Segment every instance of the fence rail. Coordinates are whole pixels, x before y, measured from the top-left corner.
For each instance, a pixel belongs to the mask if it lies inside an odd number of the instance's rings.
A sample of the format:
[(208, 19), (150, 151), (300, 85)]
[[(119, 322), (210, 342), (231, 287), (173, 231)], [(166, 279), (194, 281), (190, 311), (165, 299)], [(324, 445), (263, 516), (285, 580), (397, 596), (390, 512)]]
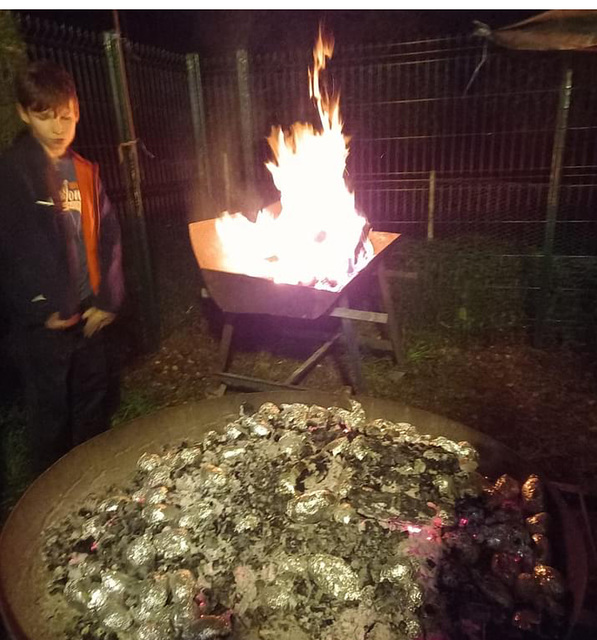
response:
[[(576, 267), (567, 271), (567, 283), (549, 279), (529, 285), (559, 300), (558, 287), (576, 291), (579, 298), (595, 300), (595, 287), (581, 273), (593, 271), (597, 253), (597, 83), (597, 56), (578, 53), (515, 52), (494, 48), (471, 36), (360, 46), (338, 46), (324, 78), (327, 87), (340, 91), (340, 109), (351, 144), (346, 177), (356, 195), (357, 205), (376, 226), (423, 239), (432, 234), (435, 239), (475, 236), (496, 240), (506, 256), (519, 253), (572, 259)], [(314, 121), (315, 112), (308, 96), (309, 51), (291, 51), (254, 55), (245, 51), (213, 58), (179, 55), (122, 41), (137, 135), (144, 208), (154, 259), (159, 261), (165, 250), (185, 234), (186, 220), (215, 215), (225, 208), (256, 208), (277, 196), (263, 164), (269, 153), (265, 141), (272, 125), (288, 126), (297, 120)], [(123, 209), (126, 190), (119, 158), (119, 134), (102, 35), (20, 17), (20, 23), (31, 57), (56, 59), (73, 73), (81, 96), (82, 120), (76, 143), (83, 154), (100, 162), (110, 197)], [(562, 123), (561, 90), (565, 72), (572, 77), (555, 186), (554, 152), (558, 128)], [(551, 321), (558, 322), (556, 305), (548, 306)]]

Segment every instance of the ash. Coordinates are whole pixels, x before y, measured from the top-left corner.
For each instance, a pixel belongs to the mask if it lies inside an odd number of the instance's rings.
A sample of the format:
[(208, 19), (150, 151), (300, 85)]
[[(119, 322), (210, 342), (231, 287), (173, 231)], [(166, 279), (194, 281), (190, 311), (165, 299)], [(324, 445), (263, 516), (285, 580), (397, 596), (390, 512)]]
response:
[(477, 473), (477, 452), (468, 444), (418, 434), (411, 424), (367, 419), (361, 406), (353, 401), (351, 410), (294, 404), (241, 408), (240, 416), (220, 433), (209, 431), (201, 442), (182, 444), (157, 454), (143, 454), (128, 486), (113, 488), (108, 496), (90, 496), (85, 506), (46, 532), (45, 559), (51, 577), (48, 587), (52, 597), (69, 603), (74, 614), (72, 625), (65, 622), (64, 638), (92, 640), (204, 640), (229, 637), (251, 640), (407, 640), (421, 638), (509, 638), (511, 633), (556, 630), (565, 590), (560, 575), (549, 564), (548, 525), (540, 482), (533, 476), (522, 486), (505, 475), (492, 486)]

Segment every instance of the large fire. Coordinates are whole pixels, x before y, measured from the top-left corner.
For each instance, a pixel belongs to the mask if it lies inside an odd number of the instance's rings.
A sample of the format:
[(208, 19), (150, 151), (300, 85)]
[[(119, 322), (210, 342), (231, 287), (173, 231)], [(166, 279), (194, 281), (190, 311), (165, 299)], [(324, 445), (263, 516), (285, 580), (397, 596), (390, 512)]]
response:
[(287, 132), (275, 126), (267, 140), (275, 158), (266, 165), (280, 194), (281, 211), (277, 215), (270, 209), (260, 210), (254, 223), (241, 213), (223, 213), (216, 224), (228, 267), (233, 271), (270, 279), (278, 283), (301, 284), (332, 290), (341, 289), (369, 260), (374, 253), (368, 238), (368, 226), (366, 218), (356, 211), (354, 194), (349, 191), (344, 178), (350, 141), (343, 133), (338, 94), (330, 96), (320, 88), (320, 76), (333, 52), (333, 39), (324, 39), (321, 30), (313, 52), (313, 68), (309, 70), (310, 95), (316, 106), (321, 126), (321, 131), (306, 123), (294, 123)]

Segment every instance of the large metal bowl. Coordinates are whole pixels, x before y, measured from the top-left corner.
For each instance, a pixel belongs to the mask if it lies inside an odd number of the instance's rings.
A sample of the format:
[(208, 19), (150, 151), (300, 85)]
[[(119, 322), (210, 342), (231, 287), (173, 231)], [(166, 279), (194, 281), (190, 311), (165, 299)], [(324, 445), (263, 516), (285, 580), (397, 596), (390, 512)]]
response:
[[(48, 576), (42, 561), (43, 530), (64, 517), (90, 493), (100, 492), (115, 484), (125, 483), (132, 474), (139, 456), (145, 452), (159, 452), (164, 445), (199, 439), (209, 430), (223, 428), (226, 423), (236, 418), (241, 404), (247, 402), (257, 406), (266, 401), (278, 403), (297, 402), (327, 406), (348, 406), (347, 397), (318, 392), (280, 391), (263, 393), (232, 395), (162, 410), (113, 429), (72, 450), (32, 484), (11, 513), (0, 536), (0, 606), (4, 622), (11, 638), (18, 640), (59, 640), (60, 619), (49, 624), (42, 613), (48, 598), (46, 588)], [(480, 452), (482, 472), (490, 476), (508, 473), (518, 478), (524, 478), (534, 470), (514, 452), (485, 435), (447, 418), (390, 401), (370, 398), (359, 398), (369, 417), (410, 422), (422, 433), (445, 436), (456, 441), (467, 440)], [(574, 525), (564, 503), (556, 492), (551, 492), (551, 509), (556, 518), (558, 528), (553, 537), (560, 566), (567, 575), (573, 596), (570, 624), (574, 623), (581, 606), (586, 584), (586, 557), (582, 537)]]

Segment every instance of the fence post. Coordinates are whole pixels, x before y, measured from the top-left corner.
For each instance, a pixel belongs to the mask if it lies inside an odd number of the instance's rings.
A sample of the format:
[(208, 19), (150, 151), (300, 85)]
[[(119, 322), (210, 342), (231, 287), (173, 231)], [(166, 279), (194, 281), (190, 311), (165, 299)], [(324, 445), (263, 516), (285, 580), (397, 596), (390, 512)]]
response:
[(202, 84), (200, 69), (200, 60), (198, 54), (186, 54), (186, 60), (187, 74), (190, 97), (191, 111), (194, 134), (196, 156), (198, 169), (198, 176), (201, 193), (206, 193), (211, 199), (213, 196), (211, 178), (211, 170), (207, 146), (206, 123)]
[(537, 348), (543, 346), (546, 321), (548, 315), (553, 283), (553, 255), (556, 223), (557, 219), (564, 154), (573, 81), (572, 69), (566, 66), (563, 71), (560, 87), (551, 164), (549, 189), (547, 199), (546, 217), (541, 274), (541, 279), (534, 335), (534, 343)]
[(249, 82), (249, 60), (247, 50), (243, 49), (236, 52), (237, 72), (242, 140), (243, 157), (245, 173), (245, 181), (246, 187), (252, 187), (255, 178), (254, 167), (253, 140), (253, 122), (252, 113), (251, 94)]
[(133, 306), (140, 325), (141, 348), (145, 353), (158, 349), (160, 338), (160, 317), (151, 264), (141, 189), (140, 171), (136, 136), (128, 87), (123, 49), (120, 35), (115, 32), (104, 32), (104, 48), (109, 68), (110, 82), (120, 141), (118, 150), (126, 188), (125, 217), (123, 226), (125, 250), (128, 250), (132, 267), (132, 273), (128, 280), (128, 288), (133, 300)]
[(428, 241), (434, 239), (434, 225), (435, 209), (436, 187), (436, 171), (431, 169), (429, 176), (429, 184), (428, 207), (428, 214), (427, 237)]

